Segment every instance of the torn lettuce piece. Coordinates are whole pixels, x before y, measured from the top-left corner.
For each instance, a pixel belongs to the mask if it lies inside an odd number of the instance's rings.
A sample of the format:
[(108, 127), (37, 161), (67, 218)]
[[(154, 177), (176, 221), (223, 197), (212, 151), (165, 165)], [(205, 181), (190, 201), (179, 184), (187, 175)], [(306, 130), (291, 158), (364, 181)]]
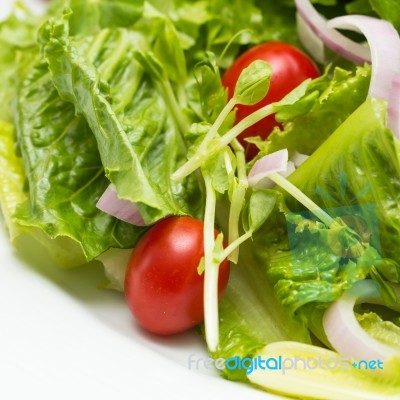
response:
[(26, 59), (34, 58), (38, 51), (36, 43), (36, 35), (42, 20), (40, 17), (33, 15), (23, 4), (17, 3), (13, 13), (4, 21), (0, 21), (0, 74), (2, 78), (2, 86), (0, 92), (0, 119), (12, 123), (12, 101), (16, 94), (16, 87), (17, 85), (16, 78), (20, 65), (24, 63)]
[[(385, 127), (386, 105), (381, 101), (370, 98), (361, 105), (294, 173), (290, 177), (290, 181), (324, 209), (353, 206), (359, 206), (360, 216), (372, 227), (371, 215), (378, 220), (376, 229), (371, 237), (372, 246), (382, 251), (382, 257), (390, 259), (394, 263), (398, 263), (400, 256), (400, 167), (393, 134)], [(301, 209), (298, 203), (289, 196), (285, 195), (285, 199), (290, 209), (295, 211)], [(372, 215), (367, 205), (371, 205), (375, 208)]]
[(373, 265), (381, 261), (381, 257), (375, 248), (368, 246), (360, 255), (349, 257), (342, 253), (348, 248), (342, 247), (338, 252), (330, 240), (332, 229), (322, 227), (317, 229), (307, 229), (298, 233), (289, 232), (290, 245), (288, 250), (275, 253), (271, 256), (268, 267), (268, 275), (274, 284), (274, 289), (285, 310), (293, 314), (301, 307), (309, 303), (330, 303), (338, 299), (344, 291), (360, 280), (366, 278)]
[[(143, 35), (130, 31), (119, 30), (109, 35), (101, 31), (93, 40), (92, 46), (87, 56), (84, 49), (69, 36), (69, 12), (59, 20), (48, 21), (41, 30), (40, 41), (56, 87), (62, 98), (74, 105), (75, 111), (86, 119), (95, 136), (106, 175), (116, 188), (119, 197), (133, 202), (137, 204), (146, 223), (151, 223), (170, 214), (186, 214), (197, 215), (200, 207), (201, 197), (195, 177), (190, 177), (183, 182), (171, 183), (169, 176), (186, 157), (186, 148), (169, 107), (168, 99), (164, 92), (145, 74), (135, 58), (134, 51), (146, 49)], [(109, 51), (104, 54), (104, 47)]]
[(361, 314), (356, 314), (357, 319), (361, 326), (370, 336), (379, 341), (390, 346), (400, 350), (400, 327), (396, 325), (390, 321), (383, 320), (380, 316), (373, 312), (369, 312)]
[[(326, 307), (332, 302), (339, 298), (344, 291), (358, 281), (365, 278), (370, 272), (372, 267), (381, 262), (381, 254), (369, 243), (365, 243), (360, 239), (360, 235), (347, 226), (326, 227), (323, 223), (315, 219), (310, 212), (298, 214), (290, 213), (283, 203), (275, 212), (275, 223), (266, 225), (254, 235), (255, 255), (264, 268), (270, 281), (273, 285), (276, 296), (285, 311), (294, 317), (302, 314), (302, 308), (310, 304)], [(341, 219), (337, 216), (338, 210), (326, 210), (338, 224)], [(307, 308), (306, 319), (311, 310)]]
[(86, 261), (82, 248), (77, 242), (67, 237), (58, 237), (52, 240), (41, 228), (22, 226), (14, 216), (17, 207), (27, 201), (28, 195), (24, 190), (25, 176), (25, 169), (21, 158), (16, 155), (15, 150), (15, 145), (13, 130), (13, 126), (5, 122), (0, 121), (0, 196), (1, 212), (12, 243), (19, 249), (24, 247), (27, 240), (32, 239), (41, 244), (50, 257), (57, 265), (67, 268), (81, 265), (85, 263)]
[(142, 17), (144, 5), (144, 0), (97, 0), (95, 1), (69, 0), (65, 3), (72, 9), (73, 13), (71, 20), (71, 31), (73, 35), (79, 34), (88, 35), (105, 28), (131, 27), (136, 21)]
[(6, 122), (0, 121), (0, 205), (2, 214), (12, 242), (21, 233), (20, 228), (13, 218), (13, 215), (18, 205), (26, 200), (26, 194), (23, 190), (24, 181), (25, 177), (23, 164), (21, 159), (15, 154), (14, 129), (12, 125)]
[[(167, 15), (174, 23), (178, 31), (180, 41), (185, 49), (194, 50), (187, 54), (191, 66), (204, 57), (204, 51), (212, 51), (219, 55), (226, 50), (219, 63), (224, 69), (229, 66), (240, 50), (240, 46), (247, 46), (273, 40), (299, 44), (296, 33), (295, 7), (293, 3), (287, 7), (273, 0), (253, 1), (238, 0), (234, 2), (229, 0), (205, 1), (194, 1), (180, 0), (169, 2), (158, 0), (150, 0), (149, 3), (160, 13)], [(227, 43), (231, 43), (229, 47), (225, 50)]]
[[(52, 247), (46, 238), (58, 239), (54, 244), (55, 258), (68, 266), (78, 265), (87, 260), (91, 260), (111, 247), (131, 248), (144, 230), (118, 220), (102, 212), (96, 208), (97, 201), (109, 184), (104, 172), (94, 135), (83, 118), (75, 115), (73, 105), (62, 100), (55, 89), (46, 64), (40, 62), (32, 69), (28, 69), (22, 77), (15, 112), (16, 131), (19, 151), (21, 152), (26, 178), (26, 200), (18, 205), (12, 219), (19, 225), (25, 227), (40, 241), (47, 247)], [(71, 259), (64, 262), (70, 252)], [(60, 245), (57, 251), (57, 241)]]
[(314, 80), (308, 87), (305, 96), (286, 110), (285, 114), (278, 114), (279, 119), (283, 124), (283, 128), (277, 127), (265, 142), (255, 141), (261, 149), (259, 157), (286, 148), (290, 153), (297, 152), (310, 155), (365, 101), (368, 93), (371, 69), (369, 65), (357, 67), (354, 72), (345, 70), (338, 67), (334, 69), (332, 77), (329, 70), (321, 77)]

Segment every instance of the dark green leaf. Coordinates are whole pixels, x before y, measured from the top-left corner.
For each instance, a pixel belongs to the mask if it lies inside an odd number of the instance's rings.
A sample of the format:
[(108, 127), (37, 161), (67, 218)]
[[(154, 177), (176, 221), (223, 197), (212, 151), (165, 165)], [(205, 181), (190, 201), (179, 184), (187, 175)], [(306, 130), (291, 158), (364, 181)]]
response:
[(15, 216), (17, 222), (25, 227), (39, 228), (52, 238), (63, 238), (66, 247), (68, 238), (80, 245), (88, 260), (92, 259), (111, 247), (132, 247), (143, 230), (118, 220), (96, 209), (96, 203), (109, 184), (105, 176), (96, 141), (89, 127), (83, 118), (75, 116), (73, 105), (62, 101), (54, 87), (46, 64), (40, 63), (23, 78), (23, 84), (19, 93), (16, 113), (17, 133), (18, 141), (22, 154), (28, 182), (29, 193), (26, 201), (18, 206)]

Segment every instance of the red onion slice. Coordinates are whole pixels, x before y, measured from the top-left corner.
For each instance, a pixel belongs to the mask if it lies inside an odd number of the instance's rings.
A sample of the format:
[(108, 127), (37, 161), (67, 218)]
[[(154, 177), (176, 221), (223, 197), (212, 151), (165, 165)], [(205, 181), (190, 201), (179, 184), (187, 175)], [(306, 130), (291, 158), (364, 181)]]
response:
[(136, 204), (127, 200), (121, 199), (118, 196), (115, 188), (111, 183), (101, 197), (96, 205), (96, 207), (102, 211), (128, 223), (138, 226), (146, 226), (144, 221)]
[(280, 172), (286, 172), (288, 168), (288, 149), (283, 149), (265, 156), (260, 159), (256, 161), (248, 175), (248, 180), (249, 186), (256, 187), (261, 187), (265, 188), (274, 186), (275, 184), (271, 181), (267, 179), (271, 173)]
[(317, 61), (323, 63), (324, 59), (321, 60), (321, 50), (322, 44), (315, 46), (315, 40), (311, 41), (309, 39), (311, 33), (307, 31), (308, 27), (324, 44), (335, 52), (357, 64), (363, 64), (366, 62), (371, 62), (371, 58), (369, 49), (360, 44), (353, 41), (340, 33), (327, 24), (327, 20), (317, 12), (309, 0), (295, 0), (295, 2), (300, 19), (300, 24), (298, 24), (299, 34), (300, 39), (305, 48), (315, 57)]
[(336, 28), (349, 30), (362, 33), (366, 38), (370, 48), (373, 71), (369, 91), (369, 95), (389, 102), (389, 98), (392, 87), (392, 83), (396, 75), (400, 74), (400, 41), (399, 36), (392, 24), (386, 21), (371, 17), (359, 15), (347, 15), (349, 16), (338, 17), (328, 21), (327, 25), (331, 28)]
[(376, 340), (369, 336), (362, 328), (355, 317), (353, 309), (358, 298), (375, 298), (379, 297), (380, 289), (377, 283), (371, 280), (364, 280), (358, 282), (349, 290), (344, 293), (341, 298), (332, 304), (325, 313), (323, 320), (323, 325), (328, 339), (334, 349), (344, 356), (356, 360), (387, 360), (395, 356), (400, 356), (400, 352), (395, 349)]

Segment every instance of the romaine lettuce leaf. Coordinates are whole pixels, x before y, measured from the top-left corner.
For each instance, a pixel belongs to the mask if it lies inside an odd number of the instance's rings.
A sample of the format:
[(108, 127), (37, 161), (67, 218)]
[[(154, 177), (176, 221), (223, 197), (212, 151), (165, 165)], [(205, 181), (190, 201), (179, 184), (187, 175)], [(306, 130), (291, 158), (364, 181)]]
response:
[(360, 324), (365, 331), (372, 337), (379, 341), (397, 349), (400, 350), (400, 327), (399, 327), (390, 321), (385, 321), (378, 315), (374, 312), (368, 312), (361, 314), (356, 314), (357, 319)]
[(278, 368), (265, 370), (255, 365), (249, 374), (249, 378), (251, 382), (268, 390), (296, 398), (319, 399), (374, 400), (380, 400), (399, 399), (400, 381), (397, 373), (400, 363), (398, 358), (385, 361), (382, 368), (377, 367), (376, 360), (374, 367), (370, 369), (343, 357), (338, 353), (316, 346), (311, 346), (307, 344), (292, 342), (281, 342), (271, 344), (262, 349), (255, 354), (255, 360), (259, 357), (264, 360), (270, 360), (269, 366), (274, 368), (274, 360)]
[(15, 152), (16, 144), (14, 140), (13, 126), (5, 122), (0, 121), (0, 202), (2, 215), (12, 243), (19, 249), (24, 249), (27, 241), (32, 240), (41, 244), (52, 260), (58, 265), (62, 267), (72, 267), (80, 265), (86, 262), (81, 246), (75, 241), (65, 236), (52, 239), (40, 228), (34, 226), (28, 227), (20, 224), (14, 215), (18, 206), (28, 201), (28, 193), (24, 192), (25, 174), (25, 170), (22, 159)]
[(18, 204), (26, 200), (26, 195), (23, 190), (24, 180), (24, 170), (21, 158), (17, 157), (15, 153), (14, 130), (12, 125), (6, 122), (0, 121), (0, 203), (2, 214), (9, 232), (10, 239), (13, 240), (20, 234), (20, 229), (12, 217)]
[(119, 196), (137, 204), (145, 221), (150, 223), (170, 214), (197, 214), (201, 198), (195, 177), (190, 177), (183, 182), (171, 183), (169, 177), (186, 156), (186, 146), (173, 118), (176, 114), (170, 108), (168, 100), (147, 75), (143, 75), (143, 71), (135, 58), (135, 51), (146, 50), (143, 35), (133, 32), (120, 29), (112, 34), (102, 31), (94, 38), (87, 57), (86, 48), (69, 38), (69, 12), (62, 19), (48, 21), (42, 29), (40, 36), (40, 40), (53, 77), (53, 82), (63, 99), (72, 103), (77, 113), (86, 119), (95, 136), (106, 175), (116, 188)]
[[(299, 188), (322, 208), (326, 209), (338, 207), (360, 206), (360, 216), (367, 221), (371, 221), (371, 217), (377, 218), (377, 234), (371, 236), (371, 244), (377, 249), (381, 249), (383, 257), (390, 259), (396, 264), (400, 258), (400, 248), (399, 244), (400, 232), (400, 167), (393, 134), (385, 127), (386, 115), (386, 107), (383, 102), (370, 98), (357, 109), (290, 177), (290, 181)], [(285, 196), (289, 208), (293, 210), (299, 210), (299, 204), (289, 196)], [(368, 206), (374, 207), (373, 214)]]
[(301, 232), (290, 232), (291, 228), (298, 230), (300, 225), (308, 220), (303, 220), (293, 224), (289, 223), (289, 250), (277, 252), (270, 257), (268, 268), (268, 275), (274, 284), (274, 288), (277, 297), (286, 310), (293, 314), (304, 305), (310, 303), (324, 303), (328, 304), (338, 299), (342, 293), (356, 282), (366, 277), (372, 266), (381, 261), (381, 255), (371, 246), (363, 250), (362, 255), (348, 257), (341, 253), (346, 247), (338, 249), (337, 244), (338, 238), (334, 237), (335, 243), (332, 243), (333, 230), (325, 227), (305, 229)]
[(241, 49), (241, 47), (273, 40), (299, 44), (296, 33), (295, 9), (293, 3), (288, 7), (278, 2), (272, 0), (254, 1), (237, 0), (233, 2), (229, 0), (219, 0), (215, 1), (205, 0), (201, 1), (187, 0), (168, 1), (153, 0), (149, 2), (160, 12), (168, 16), (174, 23), (178, 31), (183, 47), (192, 50), (186, 54), (190, 65), (195, 65), (195, 61), (199, 61), (204, 58), (204, 51), (211, 51), (216, 53), (219, 60), (218, 64), (224, 68), (228, 67)]
[[(332, 74), (328, 71), (321, 77), (316, 79), (308, 86), (307, 91), (302, 101), (295, 103), (285, 111), (289, 116), (278, 115), (279, 119), (283, 124), (283, 128), (276, 127), (265, 143), (260, 144), (261, 150), (259, 157), (287, 147), (290, 152), (296, 151), (303, 154), (311, 154), (366, 100), (370, 79), (371, 67), (366, 64), (363, 68), (358, 66), (354, 72), (345, 70), (338, 67), (334, 69)], [(307, 98), (309, 103), (304, 108), (304, 102)]]
[(93, 1), (71, 0), (64, 1), (64, 6), (69, 5), (73, 12), (71, 19), (71, 32), (73, 35), (80, 34), (91, 34), (104, 28), (110, 28), (127, 27), (131, 26), (142, 16), (144, 4), (144, 0), (99, 0)]
[[(89, 261), (111, 247), (131, 248), (143, 230), (118, 220), (96, 209), (96, 202), (109, 184), (106, 179), (94, 136), (84, 119), (76, 116), (72, 105), (61, 100), (54, 86), (46, 64), (40, 62), (32, 69), (28, 69), (22, 77), (15, 114), (18, 148), (22, 155), (27, 181), (27, 200), (19, 205), (13, 218), (20, 225), (31, 228), (39, 228), (51, 238), (57, 238), (64, 248), (70, 250), (73, 255), (80, 246)], [(34, 233), (41, 242), (43, 234)], [(80, 256), (75, 259), (81, 263), (85, 260)], [(66, 257), (62, 254), (58, 257), (61, 261)], [(69, 243), (69, 238), (79, 245)]]
[(5, 121), (12, 122), (12, 110), (11, 104), (16, 92), (16, 82), (15, 78), (21, 63), (37, 54), (37, 47), (35, 42), (37, 29), (40, 25), (41, 19), (31, 13), (23, 5), (19, 4), (15, 6), (17, 11), (13, 13), (4, 21), (0, 22), (0, 74), (2, 78), (2, 87), (0, 91), (0, 119)]

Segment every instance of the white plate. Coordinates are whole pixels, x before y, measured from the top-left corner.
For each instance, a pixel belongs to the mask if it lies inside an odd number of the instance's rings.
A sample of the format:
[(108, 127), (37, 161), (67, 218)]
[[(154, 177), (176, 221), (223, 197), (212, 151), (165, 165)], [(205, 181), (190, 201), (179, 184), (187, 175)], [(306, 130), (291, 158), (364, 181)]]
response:
[[(101, 398), (120, 399), (154, 399), (159, 398), (179, 400), (243, 398), (247, 400), (268, 399), (276, 398), (249, 386), (223, 380), (213, 371), (203, 368), (197, 371), (188, 369), (188, 358), (192, 354), (193, 358), (208, 357), (202, 338), (193, 332), (168, 338), (160, 338), (146, 334), (135, 325), (121, 294), (97, 288), (104, 278), (99, 265), (91, 265), (75, 270), (60, 270), (49, 261), (44, 251), (37, 244), (26, 243), (22, 253), (17, 251), (9, 244), (3, 224), (0, 225), (0, 399), (15, 400), (32, 398), (51, 399), (97, 399)], [(0, 19), (8, 13), (12, 0), (1, 0)], [(42, 1), (26, 0), (30, 4), (40, 8)]]
[(26, 242), (22, 252), (17, 252), (9, 243), (1, 224), (0, 241), (1, 267), (0, 276), (0, 398), (10, 400), (39, 396), (43, 399), (76, 398), (80, 399), (86, 396), (91, 399), (111, 397), (116, 399), (137, 398), (137, 393), (146, 393), (145, 399), (165, 398), (177, 400), (213, 398), (244, 398), (251, 400), (273, 398), (266, 393), (258, 391), (248, 386), (223, 380), (213, 371), (203, 368), (197, 371), (188, 369), (188, 358), (208, 357), (202, 339), (194, 332), (167, 338), (160, 338), (145, 333), (134, 323), (121, 294), (97, 288), (104, 278), (100, 266), (95, 264), (72, 270), (62, 270), (51, 264), (43, 250), (32, 242)]

